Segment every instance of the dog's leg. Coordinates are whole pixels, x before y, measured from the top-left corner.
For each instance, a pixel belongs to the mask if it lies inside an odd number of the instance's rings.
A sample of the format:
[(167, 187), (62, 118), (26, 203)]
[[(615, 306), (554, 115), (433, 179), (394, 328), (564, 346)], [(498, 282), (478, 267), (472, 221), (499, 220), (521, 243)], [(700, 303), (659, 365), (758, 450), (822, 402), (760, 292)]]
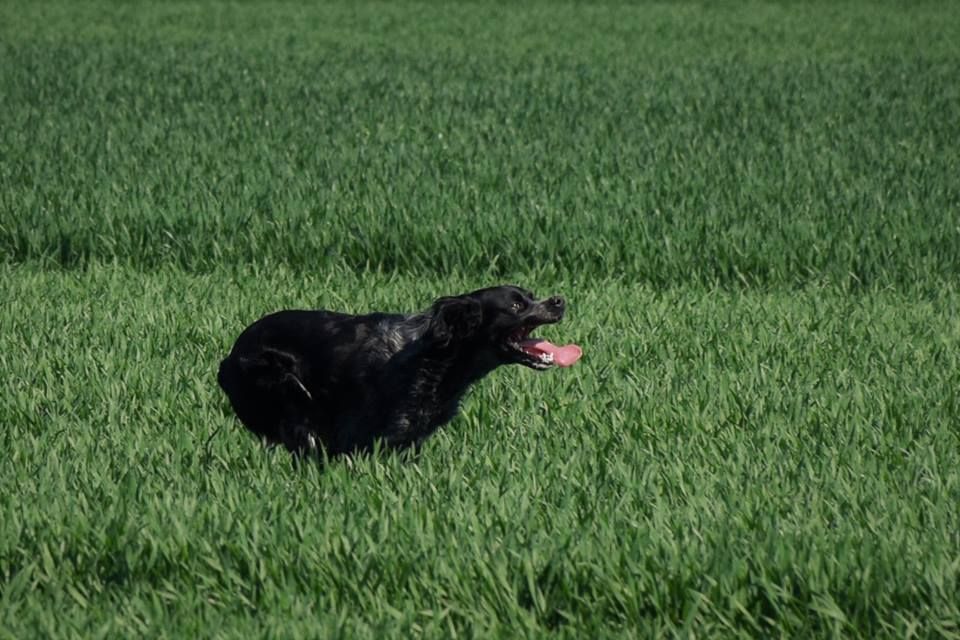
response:
[(317, 408), (312, 395), (296, 372), (288, 371), (280, 379), (275, 389), (276, 394), (275, 399), (278, 409), (278, 420), (276, 426), (276, 431), (285, 447), (294, 454), (305, 457), (316, 457), (320, 455), (323, 444), (319, 431), (320, 427), (317, 419)]
[(301, 359), (295, 355), (275, 348), (265, 347), (257, 355), (256, 359), (259, 365), (260, 383), (265, 386), (276, 386), (282, 389), (284, 393), (291, 393), (295, 396), (301, 394), (306, 399), (312, 401), (313, 396), (304, 384), (304, 373)]
[(305, 384), (304, 369), (297, 355), (271, 348), (265, 348), (246, 356), (231, 355), (221, 367), (221, 384), (227, 392), (242, 422), (252, 431), (274, 444), (281, 444), (292, 452), (318, 452), (322, 444), (315, 414), (317, 409), (313, 395)]
[(308, 400), (312, 401), (313, 397), (309, 390), (305, 386), (298, 376), (290, 371), (283, 376), (281, 383), (290, 383), (295, 384)]
[(314, 425), (308, 420), (293, 418), (279, 423), (277, 431), (285, 448), (296, 456), (315, 458), (323, 455), (323, 443), (315, 431)]

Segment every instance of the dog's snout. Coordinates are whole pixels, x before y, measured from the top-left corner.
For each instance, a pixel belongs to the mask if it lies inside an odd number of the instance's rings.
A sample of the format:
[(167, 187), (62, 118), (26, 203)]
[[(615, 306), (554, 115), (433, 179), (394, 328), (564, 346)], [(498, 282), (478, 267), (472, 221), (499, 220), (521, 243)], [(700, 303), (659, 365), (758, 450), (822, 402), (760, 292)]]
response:
[(562, 310), (565, 306), (565, 301), (562, 297), (558, 296), (553, 296), (547, 300), (547, 305), (553, 308), (558, 310)]

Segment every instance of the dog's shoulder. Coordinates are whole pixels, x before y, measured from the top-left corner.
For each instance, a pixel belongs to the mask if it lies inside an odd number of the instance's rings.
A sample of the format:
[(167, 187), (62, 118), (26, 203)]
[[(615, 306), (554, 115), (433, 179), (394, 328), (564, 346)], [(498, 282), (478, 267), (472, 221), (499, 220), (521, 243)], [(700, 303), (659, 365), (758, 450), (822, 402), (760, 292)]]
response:
[(366, 342), (367, 347), (376, 352), (384, 358), (389, 358), (403, 351), (414, 347), (427, 331), (430, 321), (429, 317), (421, 314), (404, 315), (398, 314), (374, 313), (366, 316), (368, 332)]

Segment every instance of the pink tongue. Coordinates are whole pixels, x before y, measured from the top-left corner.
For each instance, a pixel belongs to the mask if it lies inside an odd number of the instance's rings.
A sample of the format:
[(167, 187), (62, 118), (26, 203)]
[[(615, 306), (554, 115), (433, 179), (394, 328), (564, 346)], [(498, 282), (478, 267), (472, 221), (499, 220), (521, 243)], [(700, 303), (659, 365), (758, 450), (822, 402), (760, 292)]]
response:
[(582, 349), (578, 346), (574, 344), (562, 346), (557, 346), (545, 340), (535, 338), (533, 339), (525, 340), (521, 342), (521, 348), (527, 353), (536, 357), (543, 353), (552, 354), (553, 358), (553, 364), (562, 367), (568, 367), (574, 364), (582, 355)]

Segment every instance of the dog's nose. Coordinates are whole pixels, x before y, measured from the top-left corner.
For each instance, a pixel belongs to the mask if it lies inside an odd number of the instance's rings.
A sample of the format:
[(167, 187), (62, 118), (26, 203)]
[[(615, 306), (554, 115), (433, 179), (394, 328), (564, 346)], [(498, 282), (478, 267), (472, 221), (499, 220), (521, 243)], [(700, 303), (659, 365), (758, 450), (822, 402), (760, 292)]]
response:
[(562, 297), (558, 296), (553, 296), (547, 300), (548, 306), (558, 309), (563, 309), (565, 306), (565, 301)]

